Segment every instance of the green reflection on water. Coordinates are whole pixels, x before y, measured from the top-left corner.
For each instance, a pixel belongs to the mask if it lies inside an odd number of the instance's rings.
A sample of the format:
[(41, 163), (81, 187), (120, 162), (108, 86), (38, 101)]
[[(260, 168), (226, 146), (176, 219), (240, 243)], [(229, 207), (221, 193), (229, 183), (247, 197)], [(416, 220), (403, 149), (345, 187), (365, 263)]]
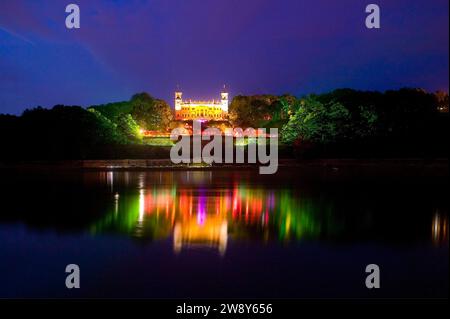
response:
[(194, 245), (215, 246), (224, 251), (228, 237), (241, 240), (248, 239), (268, 240), (273, 239), (284, 241), (312, 238), (317, 238), (324, 229), (333, 230), (330, 205), (310, 198), (300, 196), (291, 189), (281, 189), (273, 190), (248, 186), (240, 184), (230, 189), (206, 189), (198, 188), (156, 187), (121, 194), (117, 193), (113, 195), (111, 212), (90, 227), (93, 234), (114, 233), (150, 240), (173, 237), (175, 251), (179, 251), (181, 247)]

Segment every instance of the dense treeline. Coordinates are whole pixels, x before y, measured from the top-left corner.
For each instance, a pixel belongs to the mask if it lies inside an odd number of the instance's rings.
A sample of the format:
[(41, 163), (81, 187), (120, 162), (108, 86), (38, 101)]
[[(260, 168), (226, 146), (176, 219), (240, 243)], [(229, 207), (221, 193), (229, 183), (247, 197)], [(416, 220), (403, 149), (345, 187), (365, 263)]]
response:
[(383, 92), (358, 91), (349, 89), (340, 89), (329, 93), (318, 95), (309, 95), (298, 99), (292, 96), (239, 96), (234, 98), (230, 106), (230, 118), (234, 124), (252, 127), (279, 127), (281, 143), (292, 146), (296, 155), (305, 156), (329, 156), (338, 157), (349, 156), (353, 157), (364, 156), (400, 156), (423, 157), (448, 156), (447, 148), (448, 140), (448, 94), (439, 93), (431, 94), (419, 89), (405, 89)]
[(123, 129), (124, 133), (134, 139), (139, 138), (136, 135), (136, 129), (141, 128), (147, 130), (160, 130), (164, 131), (168, 128), (170, 123), (173, 119), (173, 114), (169, 105), (163, 100), (154, 98), (147, 93), (134, 94), (130, 101), (106, 104), (102, 105), (92, 106), (88, 109), (97, 111)]
[(0, 120), (0, 142), (2, 146), (2, 159), (57, 159), (84, 158), (99, 145), (115, 145), (128, 143), (126, 137), (118, 130), (114, 124), (97, 112), (92, 112), (77, 106), (56, 106), (50, 110), (41, 108), (26, 111), (19, 117), (1, 115)]
[[(0, 115), (0, 145), (2, 149), (0, 160), (32, 160), (104, 158), (134, 157), (138, 156), (161, 157), (161, 153), (153, 148), (142, 145), (142, 137), (139, 129), (160, 129), (172, 120), (172, 113), (168, 104), (161, 100), (155, 99), (146, 93), (133, 95), (130, 101), (93, 106), (87, 109), (77, 106), (68, 106), (58, 105), (49, 110), (39, 107), (25, 111), (21, 116)], [(162, 153), (167, 156), (167, 152)]]
[[(231, 103), (229, 117), (232, 125), (244, 128), (277, 127), (280, 133), (281, 151), (282, 156), (320, 157), (448, 157), (448, 94), (441, 93), (431, 94), (417, 88), (382, 92), (367, 92), (348, 89), (341, 89), (329, 93), (298, 98), (289, 95), (277, 96), (269, 95), (247, 96), (236, 96)], [(39, 160), (60, 159), (164, 157), (168, 155), (168, 151), (143, 145), (140, 129), (165, 131), (172, 127), (180, 124), (173, 120), (173, 114), (168, 104), (145, 93), (135, 94), (129, 101), (92, 106), (86, 109), (78, 106), (66, 106), (58, 105), (50, 109), (37, 108), (25, 111), (21, 116), (0, 115), (0, 134), (1, 160)], [(206, 126), (227, 127), (225, 122), (211, 123)]]

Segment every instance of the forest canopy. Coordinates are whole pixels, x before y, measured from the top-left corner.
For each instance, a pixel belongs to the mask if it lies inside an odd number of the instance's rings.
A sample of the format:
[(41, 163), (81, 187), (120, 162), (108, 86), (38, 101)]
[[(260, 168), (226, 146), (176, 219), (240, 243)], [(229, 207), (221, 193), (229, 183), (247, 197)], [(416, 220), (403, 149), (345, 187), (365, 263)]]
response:
[[(418, 89), (404, 89), (382, 92), (360, 91), (349, 89), (341, 89), (323, 94), (313, 94), (300, 97), (289, 95), (234, 96), (229, 108), (229, 124), (211, 122), (206, 125), (221, 128), (231, 126), (244, 128), (278, 128), (281, 146), (292, 149), (294, 153), (310, 153), (314, 156), (448, 156), (448, 93), (438, 92), (434, 94)], [(174, 120), (169, 104), (146, 93), (132, 95), (131, 100), (88, 107), (56, 105), (51, 110), (40, 107), (27, 110), (20, 116), (0, 115), (0, 145), (2, 149), (2, 159), (56, 159), (60, 158), (81, 159), (103, 156), (97, 151), (106, 145), (113, 151), (124, 145), (143, 145), (142, 130), (167, 131), (182, 124)]]
[(97, 154), (100, 148), (106, 146), (118, 148), (125, 145), (142, 145), (142, 137), (141, 130), (162, 129), (168, 125), (172, 119), (172, 112), (169, 105), (160, 99), (156, 99), (145, 93), (135, 94), (129, 101), (127, 101), (91, 106), (86, 109), (79, 106), (71, 106), (57, 105), (50, 109), (39, 107), (25, 110), (21, 116), (0, 115), (0, 145), (3, 150), (2, 159), (78, 159), (89, 158)]

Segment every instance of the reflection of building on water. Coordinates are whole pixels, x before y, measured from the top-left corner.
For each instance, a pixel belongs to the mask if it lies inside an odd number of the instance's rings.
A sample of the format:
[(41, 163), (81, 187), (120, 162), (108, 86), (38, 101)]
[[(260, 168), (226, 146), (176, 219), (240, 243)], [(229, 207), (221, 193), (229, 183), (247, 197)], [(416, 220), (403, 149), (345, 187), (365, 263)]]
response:
[(433, 243), (438, 244), (440, 244), (448, 241), (449, 237), (448, 236), (448, 228), (449, 224), (448, 217), (447, 215), (441, 214), (437, 211), (433, 217), (432, 224), (432, 239)]
[(183, 247), (188, 248), (193, 246), (202, 247), (213, 247), (218, 249), (221, 254), (224, 254), (226, 248), (228, 232), (226, 211), (230, 201), (223, 197), (217, 196), (211, 196), (201, 189), (198, 193), (192, 195), (192, 192), (180, 191), (178, 200), (179, 208), (179, 213), (175, 222), (173, 234), (174, 248), (174, 252), (180, 252)]
[[(262, 188), (250, 188), (236, 184), (232, 189), (212, 188), (202, 187), (206, 175), (195, 172), (187, 172), (179, 187), (172, 178), (163, 181), (156, 175), (149, 175), (160, 181), (161, 186), (146, 187), (147, 181), (139, 174), (138, 193), (121, 193), (113, 189), (111, 212), (92, 226), (92, 233), (108, 232), (129, 234), (136, 238), (155, 240), (173, 237), (173, 244), (175, 253), (190, 247), (213, 247), (223, 254), (227, 246), (228, 236), (236, 238), (246, 238), (259, 237), (267, 240), (269, 236), (284, 240), (295, 238), (316, 236), (321, 229), (314, 216), (313, 207), (310, 201), (305, 199), (300, 200), (289, 190), (269, 190)], [(108, 187), (113, 184), (114, 176), (107, 176)], [(196, 188), (191, 185), (195, 180)], [(186, 181), (190, 182), (184, 186)]]
[(184, 222), (177, 222), (174, 228), (173, 239), (174, 251), (177, 253), (181, 251), (183, 247), (189, 248), (193, 246), (217, 248), (221, 254), (224, 254), (226, 249), (228, 233), (227, 221), (219, 216), (212, 215), (205, 218), (203, 224), (199, 224), (196, 220), (190, 219)]

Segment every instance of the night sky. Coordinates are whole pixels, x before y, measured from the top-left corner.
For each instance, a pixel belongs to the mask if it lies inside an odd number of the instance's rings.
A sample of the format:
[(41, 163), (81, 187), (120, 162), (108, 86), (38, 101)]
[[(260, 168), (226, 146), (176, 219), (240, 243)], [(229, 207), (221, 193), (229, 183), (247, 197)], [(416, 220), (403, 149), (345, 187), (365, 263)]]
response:
[[(20, 114), (24, 109), (40, 105), (50, 107), (56, 104), (79, 105), (85, 106), (129, 99), (133, 93), (145, 91), (156, 97), (165, 99), (172, 105), (173, 92), (178, 83), (186, 96), (194, 98), (217, 98), (224, 83), (228, 85), (231, 95), (268, 93), (273, 94), (291, 93), (297, 95), (323, 92), (342, 87), (376, 90), (394, 89), (402, 87), (420, 87), (431, 91), (440, 90), (448, 91), (449, 80), (448, 0), (225, 0), (52, 0), (0, 0), (0, 113)], [(365, 27), (365, 5), (376, 2), (381, 8), (381, 30), (370, 30)], [(70, 3), (79, 4), (81, 11), (81, 29), (68, 31), (65, 26), (65, 6)]]

